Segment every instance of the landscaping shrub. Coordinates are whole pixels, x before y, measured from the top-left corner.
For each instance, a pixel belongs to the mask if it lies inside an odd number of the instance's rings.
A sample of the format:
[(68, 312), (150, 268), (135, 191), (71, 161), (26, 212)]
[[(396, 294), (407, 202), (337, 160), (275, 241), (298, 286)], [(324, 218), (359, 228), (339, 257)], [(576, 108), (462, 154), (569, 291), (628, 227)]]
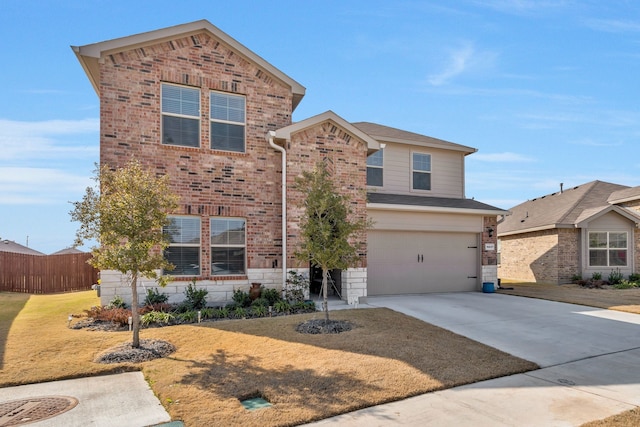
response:
[(158, 289), (154, 288), (152, 289), (147, 289), (144, 304), (150, 306), (167, 303), (169, 298), (167, 294), (161, 293)]
[(273, 309), (278, 313), (287, 313), (290, 311), (291, 307), (287, 300), (281, 300), (279, 301), (278, 301), (274, 304)]
[(252, 302), (251, 303), (251, 307), (261, 306), (266, 307), (268, 307), (270, 304), (268, 299), (262, 297), (256, 299)]
[(281, 300), (282, 299), (281, 294), (281, 292), (276, 289), (268, 288), (262, 290), (261, 298), (263, 298), (267, 300), (269, 306), (273, 306), (276, 302)]
[(592, 280), (596, 281), (597, 280), (602, 280), (602, 274), (599, 272), (594, 272), (592, 275)]
[(624, 280), (624, 279), (620, 281), (620, 282), (613, 285), (615, 289), (630, 289), (638, 287), (638, 284), (635, 282), (631, 282), (628, 280)]
[(195, 284), (195, 279), (187, 287), (184, 292), (185, 298), (184, 305), (190, 310), (197, 310), (201, 309), (205, 307), (207, 302), (206, 299), (208, 292), (206, 289), (198, 289)]
[(172, 323), (175, 319), (174, 314), (166, 312), (158, 311), (151, 311), (144, 314), (140, 317), (141, 326), (146, 327), (156, 324), (160, 326), (164, 325), (168, 325)]
[(636, 273), (633, 273), (629, 275), (628, 280), (629, 282), (633, 282), (636, 283), (640, 282), (640, 274)]
[(609, 275), (608, 278), (608, 282), (612, 285), (616, 285), (621, 283), (624, 277), (619, 268), (615, 269), (617, 270), (612, 270)]
[(252, 305), (251, 310), (251, 314), (255, 317), (264, 317), (268, 315), (268, 306), (262, 305)]
[(288, 301), (292, 304), (304, 301), (305, 299), (305, 295), (308, 294), (309, 286), (309, 279), (304, 275), (295, 271), (289, 270), (286, 282), (286, 286), (284, 290), (285, 298)]
[(252, 301), (248, 293), (239, 289), (234, 291), (233, 295), (232, 300), (240, 306), (243, 307), (248, 307), (250, 306)]
[(112, 308), (118, 308), (125, 309), (128, 307), (127, 306), (123, 298), (117, 295), (109, 302), (109, 303), (107, 307)]
[(131, 315), (131, 311), (127, 309), (123, 308), (118, 308), (106, 306), (107, 307), (103, 307), (97, 306), (85, 311), (88, 317), (92, 318), (99, 321), (111, 322), (121, 327), (128, 326), (128, 320)]

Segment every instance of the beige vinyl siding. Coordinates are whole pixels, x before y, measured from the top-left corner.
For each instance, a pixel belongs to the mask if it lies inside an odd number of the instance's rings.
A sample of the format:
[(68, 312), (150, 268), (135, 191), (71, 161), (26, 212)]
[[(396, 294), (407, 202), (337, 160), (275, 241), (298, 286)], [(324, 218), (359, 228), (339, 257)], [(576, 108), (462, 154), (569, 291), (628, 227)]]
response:
[[(384, 155), (384, 183), (383, 187), (368, 187), (373, 191), (384, 193), (420, 195), (439, 197), (449, 197), (460, 198), (464, 197), (464, 156), (460, 152), (393, 143), (386, 143)], [(431, 191), (411, 190), (412, 157), (412, 152), (431, 154)]]
[(403, 230), (426, 231), (445, 231), (466, 232), (481, 233), (483, 225), (483, 218), (476, 215), (471, 215), (444, 213), (437, 213), (431, 212), (427, 215), (417, 212), (405, 212), (381, 210), (376, 210), (369, 208), (368, 215), (374, 222), (372, 229), (379, 230)]
[[(583, 278), (587, 278), (591, 277), (593, 273), (598, 272), (602, 274), (602, 278), (606, 280), (610, 272), (619, 268), (621, 273), (626, 277), (634, 271), (634, 226), (630, 221), (614, 212), (610, 212), (588, 223), (588, 227), (583, 229), (582, 241), (584, 242), (582, 246), (582, 258), (583, 270), (582, 274)], [(599, 232), (597, 231), (608, 232), (627, 232), (627, 266), (614, 267), (594, 266), (589, 266), (589, 245), (588, 232)]]

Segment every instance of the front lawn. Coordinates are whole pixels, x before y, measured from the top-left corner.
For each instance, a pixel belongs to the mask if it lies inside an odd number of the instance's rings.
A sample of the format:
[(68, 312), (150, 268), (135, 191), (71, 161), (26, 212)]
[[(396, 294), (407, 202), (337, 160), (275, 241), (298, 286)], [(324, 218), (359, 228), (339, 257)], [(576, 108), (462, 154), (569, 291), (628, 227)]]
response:
[[(304, 320), (321, 317), (322, 313), (242, 320), (233, 320), (141, 330), (141, 338), (166, 340), (177, 346), (177, 351), (168, 357), (138, 364), (105, 365), (92, 362), (99, 353), (131, 339), (131, 333), (68, 329), (68, 317), (100, 303), (92, 291), (79, 293), (55, 295), (33, 295), (16, 302), (14, 294), (0, 294), (0, 313), (5, 313), (17, 304), (23, 304), (22, 309), (0, 319), (0, 386), (38, 382), (140, 369), (173, 419), (183, 420), (187, 426), (212, 425), (274, 426), (299, 424), (373, 405), (444, 388), (535, 369), (536, 365), (415, 319), (386, 309), (360, 309), (331, 312), (332, 319), (350, 321), (356, 326), (352, 331), (329, 335), (311, 335), (297, 333), (294, 328)], [(255, 411), (245, 410), (239, 400), (258, 396), (267, 399), (273, 406)]]

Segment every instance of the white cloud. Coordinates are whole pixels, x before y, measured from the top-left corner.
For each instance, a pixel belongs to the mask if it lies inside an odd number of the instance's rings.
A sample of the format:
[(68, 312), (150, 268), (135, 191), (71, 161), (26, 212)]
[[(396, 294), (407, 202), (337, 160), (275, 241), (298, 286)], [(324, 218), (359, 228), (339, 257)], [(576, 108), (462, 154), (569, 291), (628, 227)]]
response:
[[(17, 121), (0, 119), (0, 145), (2, 149), (0, 153), (0, 160), (29, 159), (42, 159), (80, 157), (84, 158), (91, 156), (96, 157), (98, 152), (99, 119), (71, 120), (50, 120), (37, 122)], [(77, 141), (78, 136), (83, 136), (81, 142)]]
[(512, 163), (531, 162), (536, 160), (520, 154), (509, 152), (503, 152), (501, 153), (476, 153), (469, 157), (470, 160), (475, 160), (483, 162)]
[(45, 204), (64, 203), (68, 202), (71, 194), (81, 195), (86, 187), (92, 185), (93, 181), (87, 176), (82, 176), (55, 169), (27, 167), (0, 167), (0, 205), (35, 204)]
[(497, 56), (496, 52), (486, 51), (480, 51), (475, 48), (472, 43), (466, 42), (459, 47), (448, 52), (447, 57), (441, 71), (427, 76), (427, 82), (433, 86), (441, 86), (450, 83), (451, 80), (463, 74), (475, 73), (479, 73), (487, 69), (492, 69)]
[(472, 2), (478, 6), (494, 9), (499, 12), (518, 15), (527, 15), (538, 14), (545, 11), (561, 9), (566, 7), (572, 5), (573, 1), (561, 0), (476, 0)]

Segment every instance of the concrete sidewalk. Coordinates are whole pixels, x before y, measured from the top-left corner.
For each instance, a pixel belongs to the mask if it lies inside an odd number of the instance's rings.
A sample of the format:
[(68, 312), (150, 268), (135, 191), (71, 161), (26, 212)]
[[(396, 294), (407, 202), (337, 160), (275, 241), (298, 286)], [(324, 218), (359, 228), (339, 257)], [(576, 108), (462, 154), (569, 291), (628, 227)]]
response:
[(543, 369), (427, 394), (338, 416), (310, 424), (314, 426), (364, 426), (368, 427), (397, 425), (412, 426), (578, 426), (586, 422), (601, 419), (640, 406), (640, 315), (617, 312), (576, 305), (496, 294), (463, 293), (382, 297), (370, 297), (364, 307), (387, 307), (431, 323), (512, 354), (538, 363)]
[[(35, 400), (39, 397), (62, 397), (77, 402), (76, 406), (60, 414), (55, 413), (49, 418), (27, 424), (34, 427), (73, 427), (77, 426), (108, 427), (141, 427), (158, 425), (170, 421), (170, 417), (151, 390), (140, 371), (119, 374), (58, 381), (4, 388), (0, 388), (0, 406), (17, 401), (20, 406), (11, 412), (15, 413), (24, 410), (24, 416), (41, 419), (36, 414), (46, 412), (46, 402), (40, 404)], [(15, 424), (20, 418), (10, 419), (10, 415), (0, 413), (0, 426), (21, 424)], [(44, 407), (39, 410), (38, 405)], [(26, 412), (31, 409), (31, 414)]]

